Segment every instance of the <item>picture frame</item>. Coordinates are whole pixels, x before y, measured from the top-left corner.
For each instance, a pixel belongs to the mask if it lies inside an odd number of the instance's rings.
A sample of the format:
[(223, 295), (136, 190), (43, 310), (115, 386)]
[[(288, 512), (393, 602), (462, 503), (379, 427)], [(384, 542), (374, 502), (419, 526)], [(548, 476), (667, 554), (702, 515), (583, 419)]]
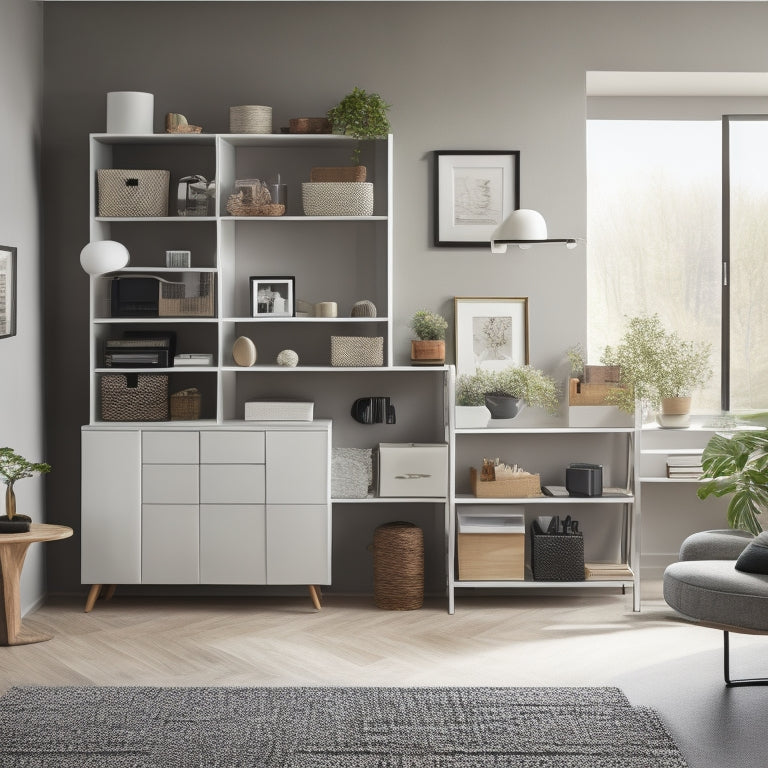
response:
[(295, 315), (295, 278), (291, 276), (251, 276), (249, 280), (250, 284), (250, 300), (251, 316), (263, 318), (292, 317)]
[(519, 208), (520, 188), (519, 172), (520, 154), (519, 150), (489, 150), (475, 151), (447, 150), (434, 152), (434, 245), (438, 247), (489, 247), (493, 232), (513, 211)]
[(0, 245), (0, 339), (16, 336), (17, 298), (17, 251), (16, 247), (4, 246)]
[(520, 366), (529, 364), (528, 297), (454, 297), (456, 375), (473, 374), (479, 368), (489, 370), (498, 370), (512, 365)]

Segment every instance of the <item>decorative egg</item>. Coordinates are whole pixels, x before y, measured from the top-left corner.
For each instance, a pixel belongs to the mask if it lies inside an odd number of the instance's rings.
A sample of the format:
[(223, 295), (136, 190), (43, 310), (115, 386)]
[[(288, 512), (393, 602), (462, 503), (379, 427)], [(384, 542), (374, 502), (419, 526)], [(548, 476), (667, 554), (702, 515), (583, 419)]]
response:
[(296, 367), (299, 360), (298, 354), (294, 351), (289, 349), (285, 349), (278, 354), (277, 359), (277, 364), (281, 366), (290, 367)]
[(362, 300), (355, 303), (352, 308), (351, 313), (351, 317), (377, 317), (377, 312), (375, 304), (369, 300)]
[(253, 366), (257, 359), (257, 350), (253, 341), (246, 336), (240, 336), (235, 341), (233, 345), (232, 352), (235, 363), (240, 366), (246, 367)]

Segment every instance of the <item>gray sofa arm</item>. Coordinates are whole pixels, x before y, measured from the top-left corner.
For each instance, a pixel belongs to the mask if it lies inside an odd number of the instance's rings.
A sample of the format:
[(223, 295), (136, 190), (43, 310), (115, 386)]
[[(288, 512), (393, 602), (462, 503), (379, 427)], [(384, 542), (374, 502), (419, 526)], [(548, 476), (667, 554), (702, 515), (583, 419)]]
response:
[(681, 546), (679, 557), (681, 561), (692, 560), (736, 560), (747, 545), (754, 538), (751, 533), (741, 530), (726, 529), (699, 532), (691, 535), (684, 540)]

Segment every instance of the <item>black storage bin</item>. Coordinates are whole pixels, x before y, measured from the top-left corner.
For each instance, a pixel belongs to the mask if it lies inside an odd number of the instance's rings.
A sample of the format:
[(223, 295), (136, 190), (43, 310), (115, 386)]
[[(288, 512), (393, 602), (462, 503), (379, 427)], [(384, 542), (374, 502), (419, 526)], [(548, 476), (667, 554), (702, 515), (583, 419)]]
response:
[(103, 421), (164, 421), (169, 419), (168, 375), (142, 374), (109, 374), (101, 376), (100, 383), (101, 405), (101, 417)]
[(531, 563), (534, 581), (585, 581), (585, 569), (583, 537), (581, 533), (571, 534), (554, 533), (550, 534), (538, 534), (531, 526)]

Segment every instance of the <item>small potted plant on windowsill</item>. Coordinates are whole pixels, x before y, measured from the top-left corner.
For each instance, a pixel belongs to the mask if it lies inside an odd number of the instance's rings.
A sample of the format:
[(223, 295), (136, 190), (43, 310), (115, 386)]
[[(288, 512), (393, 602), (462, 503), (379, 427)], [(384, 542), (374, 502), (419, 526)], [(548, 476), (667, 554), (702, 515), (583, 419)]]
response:
[(16, 514), (16, 500), (14, 488), (14, 483), (21, 479), (31, 477), (35, 474), (42, 474), (50, 472), (51, 466), (45, 463), (32, 463), (8, 447), (1, 447), (0, 452), (0, 478), (6, 486), (5, 503), (6, 515), (0, 517), (0, 532), (25, 532), (30, 530), (31, 516)]
[(426, 310), (418, 310), (411, 319), (410, 326), (418, 338), (411, 341), (411, 365), (442, 365), (445, 361), (445, 336), (448, 324), (444, 317), (436, 313)]
[(711, 345), (681, 338), (675, 331), (668, 331), (664, 328), (658, 314), (629, 317), (626, 330), (619, 344), (615, 346), (607, 346), (601, 359), (604, 364), (620, 366), (620, 386), (609, 392), (606, 401), (629, 413), (634, 413), (637, 401), (649, 409), (660, 411), (659, 424), (668, 427), (684, 427), (688, 425), (692, 393), (706, 383), (713, 374), (710, 359)]

